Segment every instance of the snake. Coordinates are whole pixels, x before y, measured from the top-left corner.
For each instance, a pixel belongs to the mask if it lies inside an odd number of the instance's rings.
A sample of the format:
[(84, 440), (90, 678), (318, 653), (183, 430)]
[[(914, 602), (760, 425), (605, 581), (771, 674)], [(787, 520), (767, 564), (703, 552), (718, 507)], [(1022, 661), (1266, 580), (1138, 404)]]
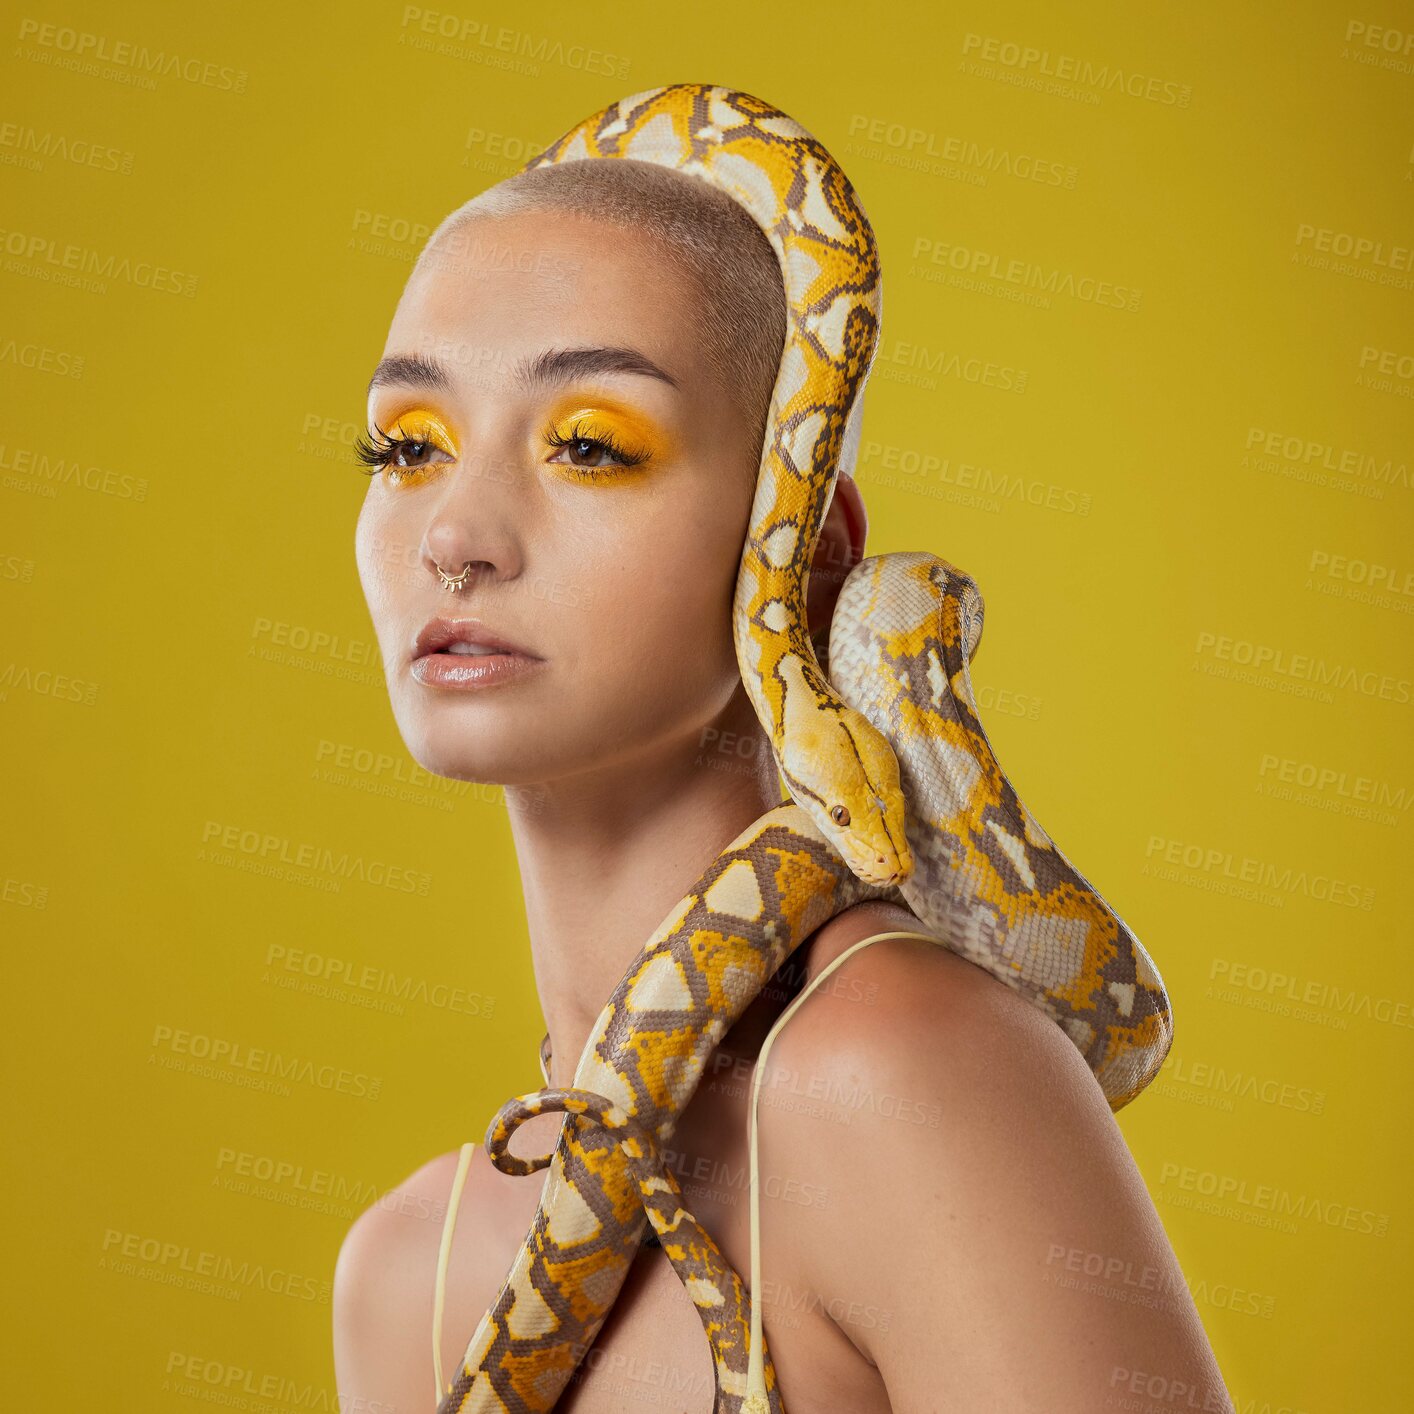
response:
[[(511, 1098), (490, 1121), (484, 1148), (502, 1173), (546, 1173), (533, 1223), (496, 1297), (471, 1336), (453, 1379), (438, 1378), (437, 1414), (539, 1414), (551, 1410), (601, 1330), (649, 1226), (695, 1305), (712, 1351), (716, 1414), (784, 1414), (785, 1405), (751, 1293), (686, 1203), (662, 1152), (724, 1034), (793, 953), (835, 915), (876, 898), (906, 905), (937, 944), (972, 962), (1050, 1016), (1082, 1054), (1113, 1111), (1133, 1100), (1156, 1075), (1172, 1043), (1172, 1008), (1159, 970), (1127, 925), (1045, 833), (1002, 771), (980, 720), (969, 669), (981, 638), (985, 603), (975, 580), (928, 551), (893, 552), (861, 559), (844, 578), (828, 628), (811, 633), (805, 607), (810, 564), (840, 471), (852, 469), (859, 448), (862, 394), (877, 349), (883, 305), (877, 239), (851, 182), (823, 144), (780, 108), (733, 87), (668, 84), (615, 101), (570, 129), (519, 169), (586, 160), (633, 160), (665, 165), (724, 190), (754, 217), (778, 257), (787, 303), (787, 323), (730, 614), (741, 679), (770, 743), (786, 797), (728, 843), (661, 922), (601, 1010), (568, 1086), (550, 1086), (548, 1036), (540, 1047), (545, 1087)], [(521, 1122), (548, 1111), (565, 1115), (553, 1153), (524, 1159), (508, 1147)]]

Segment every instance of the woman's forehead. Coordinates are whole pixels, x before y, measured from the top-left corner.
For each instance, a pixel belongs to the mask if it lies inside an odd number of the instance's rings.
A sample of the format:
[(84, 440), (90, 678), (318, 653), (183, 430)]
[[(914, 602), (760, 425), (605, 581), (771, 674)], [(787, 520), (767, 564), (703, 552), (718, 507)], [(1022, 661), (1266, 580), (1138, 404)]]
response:
[(645, 229), (617, 226), (579, 212), (551, 209), (495, 215), (477, 215), (437, 234), (422, 251), (409, 279), (405, 297), (429, 284), (441, 291), (461, 287), (467, 292), (498, 284), (513, 293), (567, 301), (607, 294), (621, 299), (625, 292), (640, 290), (655, 301), (677, 294), (686, 300), (691, 286), (670, 246)]
[(689, 280), (664, 259), (647, 260), (631, 243), (567, 238), (562, 230), (493, 230), (488, 220), (472, 236), (446, 250), (428, 251), (408, 282), (389, 329), (384, 358), (424, 355), (441, 364), (452, 388), (468, 370), (484, 375), (495, 372), (522, 386), (566, 374), (640, 374), (683, 393), (697, 364), (698, 321)]

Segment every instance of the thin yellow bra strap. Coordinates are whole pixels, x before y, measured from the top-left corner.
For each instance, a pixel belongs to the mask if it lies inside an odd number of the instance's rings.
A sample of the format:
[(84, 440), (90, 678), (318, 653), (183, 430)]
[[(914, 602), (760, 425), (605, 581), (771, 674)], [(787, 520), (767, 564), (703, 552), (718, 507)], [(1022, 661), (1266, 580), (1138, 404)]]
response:
[(854, 943), (833, 960), (791, 1002), (772, 1026), (763, 1043), (754, 1069), (750, 1101), (749, 1133), (750, 1289), (752, 1299), (749, 1360), (745, 1398), (741, 1414), (767, 1414), (769, 1407), (764, 1376), (764, 1343), (762, 1329), (763, 1296), (758, 1280), (760, 1262), (757, 1121), (757, 1100), (769, 1050), (775, 1037), (809, 993), (856, 951), (875, 942), (894, 937), (915, 937), (937, 942), (931, 935), (905, 930), (897, 930), (877, 934)]
[[(439, 1403), (450, 1387), (444, 1385), (441, 1358), (441, 1339), (444, 1309), (446, 1276), (448, 1271), (453, 1233), (461, 1197), (475, 1145), (469, 1141), (461, 1147), (446, 1214), (440, 1243), (434, 1296), (433, 1331), (433, 1357), (436, 1397)], [(545, 1062), (543, 1046), (549, 1040), (548, 1035), (544, 1039), (539, 1059), (540, 1068), (546, 1084), (550, 1085), (550, 1075)]]
[(446, 1277), (449, 1264), (453, 1233), (460, 1200), (475, 1147), (473, 1143), (467, 1142), (461, 1148), (443, 1227), (438, 1258), (434, 1299), (433, 1328), (433, 1360), (437, 1402), (448, 1392), (449, 1386), (444, 1386), (441, 1356), (441, 1343)]

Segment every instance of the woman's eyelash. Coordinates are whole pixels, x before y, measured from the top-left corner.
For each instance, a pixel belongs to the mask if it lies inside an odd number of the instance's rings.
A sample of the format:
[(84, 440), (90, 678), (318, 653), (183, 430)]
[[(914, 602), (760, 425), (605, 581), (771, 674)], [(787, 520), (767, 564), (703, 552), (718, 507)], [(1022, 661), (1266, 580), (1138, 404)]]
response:
[(375, 423), (372, 432), (356, 436), (354, 444), (354, 456), (364, 474), (371, 476), (388, 467), (397, 452), (406, 447), (428, 445), (424, 440), (392, 437)]
[[(576, 420), (567, 434), (560, 434), (552, 428), (545, 430), (545, 440), (552, 446), (560, 448), (577, 443), (586, 443), (595, 448), (603, 448), (619, 464), (626, 467), (637, 465), (647, 459), (647, 453), (631, 451), (615, 440), (612, 435), (607, 433), (591, 436), (580, 432), (581, 423)], [(604, 469), (600, 468), (576, 468), (571, 469), (586, 472)]]

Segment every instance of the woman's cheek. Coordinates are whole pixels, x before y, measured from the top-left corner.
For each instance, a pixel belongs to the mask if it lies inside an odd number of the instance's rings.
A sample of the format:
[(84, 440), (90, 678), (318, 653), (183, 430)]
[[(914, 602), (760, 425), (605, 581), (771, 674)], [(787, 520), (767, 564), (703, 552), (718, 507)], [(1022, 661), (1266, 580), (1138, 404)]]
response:
[(358, 573), (376, 639), (385, 660), (401, 651), (409, 607), (426, 601), (427, 585), (423, 584), (418, 548), (420, 542), (412, 526), (400, 522), (397, 505), (389, 505), (391, 499), (372, 488), (360, 511), (355, 534), (355, 555)]
[(377, 571), (376, 545), (379, 538), (377, 530), (377, 515), (372, 509), (372, 495), (365, 497), (356, 525), (355, 546), (357, 566), (364, 594), (376, 627), (379, 620), (378, 610), (386, 598), (386, 586)]

